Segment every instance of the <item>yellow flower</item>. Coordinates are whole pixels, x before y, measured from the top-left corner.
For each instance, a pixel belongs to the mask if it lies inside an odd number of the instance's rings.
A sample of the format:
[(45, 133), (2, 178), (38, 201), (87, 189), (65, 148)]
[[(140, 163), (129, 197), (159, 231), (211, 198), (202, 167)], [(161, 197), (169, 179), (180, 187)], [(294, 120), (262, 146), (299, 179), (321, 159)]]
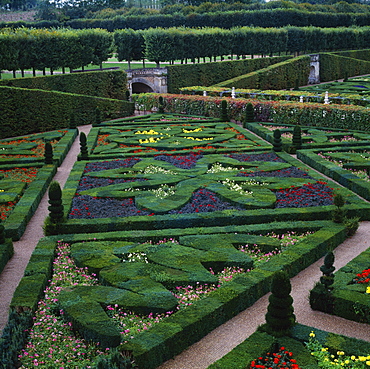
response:
[(312, 332), (308, 335), (311, 337), (315, 337), (315, 335), (314, 331), (310, 331)]
[(359, 361), (363, 361), (362, 362), (366, 361), (366, 357), (364, 356), (359, 356), (359, 359), (358, 357)]
[(370, 360), (368, 361), (366, 361), (366, 365), (369, 366), (370, 366)]
[(342, 351), (337, 351), (337, 355), (340, 356), (346, 354)]
[(351, 362), (348, 360), (349, 359), (345, 360), (345, 362), (343, 363), (348, 364)]
[(366, 290), (366, 293), (369, 294), (370, 294), (370, 286), (368, 286)]

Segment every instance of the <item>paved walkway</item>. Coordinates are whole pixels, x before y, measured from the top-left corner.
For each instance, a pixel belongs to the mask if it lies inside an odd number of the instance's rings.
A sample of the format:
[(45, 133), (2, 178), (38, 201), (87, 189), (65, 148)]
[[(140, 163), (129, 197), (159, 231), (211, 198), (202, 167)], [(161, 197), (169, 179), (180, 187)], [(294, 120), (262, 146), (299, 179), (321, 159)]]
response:
[[(224, 355), (252, 334), (259, 325), (263, 324), (268, 302), (268, 295), (264, 295), (252, 306), (213, 331), (201, 340), (173, 359), (161, 365), (158, 369), (205, 369), (212, 363)], [(370, 325), (356, 323), (311, 310), (308, 300), (308, 292), (318, 280), (321, 274), (319, 268), (323, 263), (323, 258), (315, 263), (292, 279), (292, 295), (294, 299), (294, 308), (298, 322), (321, 329), (365, 340), (370, 341)], [(47, 193), (43, 198), (36, 212), (29, 223), (24, 234), (19, 241), (14, 242), (15, 253), (0, 276), (0, 332), (7, 323), (9, 306), (14, 291), (23, 275), (26, 266), (34, 248), (39, 239), (43, 237), (42, 225), (47, 214), (48, 198)], [(335, 250), (335, 265), (337, 270), (370, 246), (370, 222), (362, 222), (356, 234), (348, 239)], [(54, 178), (63, 187), (80, 150), (78, 137), (77, 138)], [(78, 131), (88, 134), (92, 126), (81, 126)]]

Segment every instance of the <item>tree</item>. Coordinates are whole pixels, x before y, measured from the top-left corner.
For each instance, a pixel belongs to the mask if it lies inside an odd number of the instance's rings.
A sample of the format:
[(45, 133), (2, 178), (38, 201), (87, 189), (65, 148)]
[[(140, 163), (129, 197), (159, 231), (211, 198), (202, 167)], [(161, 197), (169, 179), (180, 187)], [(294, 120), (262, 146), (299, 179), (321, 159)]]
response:
[(53, 150), (52, 146), (50, 142), (47, 142), (45, 145), (45, 149), (44, 158), (45, 156), (44, 160), (45, 164), (53, 164)]
[(333, 252), (328, 252), (325, 257), (324, 260), (324, 264), (320, 267), (320, 271), (324, 274), (320, 278), (320, 282), (324, 285), (326, 290), (330, 291), (333, 288), (331, 287), (334, 282), (334, 276), (333, 271), (334, 273), (335, 267), (333, 266), (334, 260), (334, 256)]
[(291, 289), (290, 279), (285, 271), (277, 271), (273, 277), (271, 287), (271, 294), (269, 297), (269, 301), (268, 310), (265, 316), (266, 320), (266, 325), (265, 327), (267, 332), (279, 335), (287, 334), (289, 330), (295, 323), (295, 318), (293, 304), (293, 299), (290, 295)]
[(279, 129), (275, 129), (273, 133), (273, 150), (277, 152), (281, 152), (282, 150), (282, 146), (281, 133)]
[(60, 186), (58, 182), (57, 181), (53, 181), (50, 185), (48, 193), (49, 197), (49, 202), (50, 206), (48, 207), (49, 213), (49, 217), (52, 223), (56, 224), (62, 222), (64, 217), (64, 211), (63, 213), (64, 208), (62, 204), (62, 194)]

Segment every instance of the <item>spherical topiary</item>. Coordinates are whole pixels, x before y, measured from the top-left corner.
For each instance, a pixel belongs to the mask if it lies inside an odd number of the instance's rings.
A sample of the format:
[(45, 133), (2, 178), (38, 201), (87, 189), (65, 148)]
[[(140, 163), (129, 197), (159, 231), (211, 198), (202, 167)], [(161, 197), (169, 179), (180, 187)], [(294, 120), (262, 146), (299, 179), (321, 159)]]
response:
[(290, 295), (291, 290), (291, 286), (289, 278), (286, 272), (282, 271), (275, 272), (272, 282), (271, 289), (271, 294), (269, 298), (269, 303), (268, 310), (265, 316), (266, 320), (266, 328), (268, 332), (285, 333), (295, 324), (295, 318), (293, 304), (293, 299)]
[(50, 142), (48, 142), (45, 144), (44, 159), (44, 163), (47, 164), (53, 164), (53, 150), (52, 146)]
[(224, 122), (228, 122), (229, 120), (227, 112), (227, 102), (226, 100), (222, 100), (221, 103), (221, 116), (220, 120)]
[(282, 146), (281, 133), (279, 129), (276, 129), (273, 133), (274, 140), (273, 141), (273, 150), (277, 152), (281, 152), (282, 150)]
[(64, 208), (62, 204), (62, 192), (59, 183), (56, 181), (54, 181), (50, 184), (48, 193), (50, 206), (48, 208), (49, 212), (49, 216), (52, 223), (59, 223), (63, 220), (64, 214), (63, 209), (64, 211)]
[(334, 260), (334, 256), (333, 252), (328, 252), (325, 257), (324, 260), (324, 264), (320, 267), (320, 271), (324, 274), (321, 278), (320, 276), (320, 282), (324, 285), (327, 290), (331, 289), (331, 287), (334, 282), (334, 276), (333, 271), (334, 273), (335, 267), (333, 266)]
[(88, 158), (88, 157), (87, 138), (84, 132), (81, 132), (80, 135), (80, 156), (82, 160), (84, 160)]

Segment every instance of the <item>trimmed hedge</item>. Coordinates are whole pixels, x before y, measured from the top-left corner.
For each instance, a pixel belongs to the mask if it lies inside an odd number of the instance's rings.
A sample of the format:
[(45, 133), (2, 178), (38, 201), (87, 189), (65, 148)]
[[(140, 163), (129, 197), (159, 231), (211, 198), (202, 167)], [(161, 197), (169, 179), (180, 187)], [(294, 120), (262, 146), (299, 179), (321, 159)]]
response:
[[(67, 219), (65, 223), (61, 223), (58, 227), (58, 231), (62, 234), (88, 232), (106, 232), (115, 230), (144, 229), (186, 228), (198, 226), (205, 226), (250, 224), (254, 224), (262, 222), (272, 222), (277, 219), (281, 219), (282, 215), (287, 220), (300, 220), (327, 219), (331, 217), (334, 206), (322, 206), (311, 208), (286, 208), (234, 211), (228, 210), (206, 213), (176, 214), (155, 215), (151, 216), (116, 217), (98, 219)], [(81, 176), (82, 177), (86, 162), (82, 161), (76, 163), (72, 170), (69, 178), (64, 187), (63, 194), (63, 202), (64, 208), (69, 214), (72, 204), (72, 200), (75, 195)], [(351, 203), (347, 207), (349, 216), (358, 216), (364, 220), (369, 218), (369, 205), (360, 200), (350, 192), (344, 189), (340, 191), (346, 194), (346, 199)], [(285, 153), (279, 153), (277, 154), (290, 164), (297, 167), (302, 168), (302, 163)], [(309, 169), (308, 174), (318, 180), (323, 179), (314, 171)], [(328, 182), (328, 185), (333, 188), (338, 188), (334, 182)]]
[(236, 77), (214, 85), (213, 87), (217, 87), (254, 88), (266, 90), (267, 89), (276, 90), (293, 88), (298, 81), (298, 85), (303, 85), (307, 84), (308, 77), (310, 69), (310, 56), (300, 56), (295, 58), (275, 64), (270, 66), (244, 75), (240, 75)]
[[(285, 251), (280, 258), (278, 255), (259, 267), (243, 276), (236, 277), (230, 282), (210, 294), (206, 298), (171, 316), (164, 322), (151, 327), (122, 347), (127, 351), (131, 351), (139, 367), (145, 369), (154, 368), (179, 353), (209, 332), (251, 305), (259, 298), (268, 292), (272, 277), (275, 271), (283, 269), (292, 277), (341, 243), (346, 237), (345, 227), (328, 221), (301, 222), (295, 221), (281, 223), (249, 225), (203, 228), (173, 229), (146, 231), (142, 230), (111, 232), (103, 234), (72, 234), (63, 236), (63, 242), (73, 243), (78, 242), (85, 242), (88, 238), (94, 242), (113, 241), (121, 241), (142, 242), (148, 239), (155, 241), (166, 237), (179, 238), (185, 234), (191, 235), (227, 233), (234, 232), (240, 233), (265, 234), (273, 230), (277, 232), (283, 232), (287, 230), (304, 231), (310, 230), (315, 232), (297, 245)], [(19, 312), (35, 309), (39, 298), (39, 293), (45, 286), (45, 281), (51, 278), (50, 265), (54, 257), (53, 251), (61, 236), (55, 236), (42, 239), (35, 249), (28, 266), (26, 275), (15, 292), (11, 305), (12, 308)], [(78, 310), (78, 304), (74, 308)]]
[(370, 62), (368, 57), (369, 51), (361, 55), (367, 60), (362, 60), (353, 58), (352, 56), (356, 56), (356, 53), (352, 54), (350, 52), (342, 53), (345, 55), (349, 55), (352, 57), (343, 56), (332, 53), (320, 53), (320, 81), (325, 82), (335, 80), (349, 76), (356, 76), (361, 75), (368, 74), (370, 69)]
[[(318, 364), (315, 359), (311, 356), (309, 351), (305, 348), (304, 343), (308, 342), (311, 331), (314, 331), (317, 339), (323, 346), (334, 352), (343, 351), (348, 355), (362, 356), (370, 351), (370, 343), (341, 335), (327, 332), (308, 326), (297, 324), (292, 328), (292, 337), (282, 337), (278, 339), (279, 345), (283, 346), (289, 351), (293, 353), (293, 358), (296, 359), (300, 368), (309, 369), (316, 369)], [(276, 338), (266, 333), (257, 331), (223, 357), (208, 367), (208, 369), (226, 369), (230, 368), (237, 369), (243, 369), (247, 368), (251, 361), (256, 359), (270, 351), (271, 347), (276, 340)]]
[(329, 177), (366, 199), (370, 201), (370, 183), (363, 180), (356, 176), (356, 175), (317, 155), (318, 152), (335, 151), (344, 152), (349, 150), (354, 151), (362, 151), (368, 148), (365, 146), (363, 147), (333, 147), (329, 149), (313, 150), (299, 150), (297, 153), (297, 158)]
[(165, 103), (165, 111), (172, 113), (179, 113), (200, 115), (216, 117), (220, 117), (220, 104), (223, 99), (228, 102), (228, 116), (230, 120), (244, 121), (246, 104), (250, 103), (254, 106), (255, 120), (261, 122), (269, 122), (283, 124), (300, 124), (300, 125), (348, 129), (351, 130), (357, 130), (370, 131), (370, 111), (366, 107), (337, 105), (333, 104), (301, 103), (274, 101), (258, 101), (251, 99), (216, 98), (212, 97), (181, 95), (161, 94), (141, 94), (132, 96), (138, 110), (150, 110), (157, 107), (159, 96), (163, 96)]
[(7, 263), (11, 258), (14, 254), (14, 252), (13, 243), (11, 239), (6, 239), (4, 243), (0, 244), (0, 274), (4, 269)]
[(281, 57), (262, 58), (239, 60), (205, 63), (173, 65), (167, 67), (168, 72), (167, 83), (169, 93), (179, 93), (181, 87), (198, 85), (211, 86), (226, 80), (233, 78), (265, 68), (273, 64), (279, 63), (291, 58), (290, 56), (285, 56)]
[(315, 286), (310, 292), (310, 304), (312, 309), (321, 311), (347, 319), (363, 323), (370, 324), (370, 294), (365, 293), (368, 284), (364, 283), (360, 284), (353, 283), (353, 279), (364, 270), (370, 268), (370, 248), (353, 259), (343, 267), (334, 273), (334, 283), (330, 288), (332, 289), (329, 293), (322, 284), (318, 283)]
[(70, 118), (73, 113), (78, 125), (90, 124), (96, 120), (95, 112), (97, 108), (101, 111), (105, 118), (111, 118), (132, 115), (134, 111), (134, 105), (126, 101), (66, 93), (53, 91), (33, 90), (21, 88), (0, 86), (0, 99), (2, 102), (2, 112), (0, 116), (0, 124), (2, 128), (0, 138), (12, 137), (31, 133), (49, 131), (68, 127)]
[(20, 78), (0, 80), (0, 86), (17, 87), (31, 89), (37, 89), (51, 91), (68, 92), (66, 93), (85, 95), (122, 100), (126, 100), (127, 82), (126, 73), (123, 71), (96, 71), (94, 72), (72, 73)]

